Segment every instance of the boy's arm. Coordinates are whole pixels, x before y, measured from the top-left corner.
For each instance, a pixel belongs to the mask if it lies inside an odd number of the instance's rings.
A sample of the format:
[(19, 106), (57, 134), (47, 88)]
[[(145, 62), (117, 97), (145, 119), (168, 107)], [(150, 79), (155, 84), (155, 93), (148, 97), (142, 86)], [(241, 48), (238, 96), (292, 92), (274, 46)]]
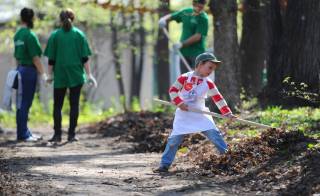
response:
[(207, 81), (209, 87), (209, 91), (208, 93), (211, 97), (215, 104), (216, 104), (222, 115), (226, 116), (233, 113), (232, 112), (230, 108), (229, 108), (225, 100), (218, 90), (216, 86), (213, 82), (209, 81)]
[(183, 75), (181, 75), (173, 84), (169, 89), (169, 93), (171, 100), (171, 102), (178, 106), (182, 104), (183, 104), (183, 100), (182, 99), (179, 95), (179, 92), (182, 88), (184, 84), (184, 83), (187, 79), (187, 77)]

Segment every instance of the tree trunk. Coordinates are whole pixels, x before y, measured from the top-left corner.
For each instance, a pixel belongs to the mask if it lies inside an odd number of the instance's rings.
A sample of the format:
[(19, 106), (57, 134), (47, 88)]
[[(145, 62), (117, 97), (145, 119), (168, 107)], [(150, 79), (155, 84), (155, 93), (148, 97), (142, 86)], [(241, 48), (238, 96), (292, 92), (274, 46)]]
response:
[(240, 102), (240, 94), (239, 63), (239, 49), (237, 35), (237, 25), (236, 21), (237, 11), (237, 5), (236, 0), (210, 0), (210, 9), (214, 17), (214, 42), (215, 54), (217, 58), (222, 60), (222, 63), (216, 72), (216, 83), (220, 91), (225, 98), (227, 102), (232, 108)]
[(130, 46), (129, 46), (131, 49), (131, 68), (132, 66), (131, 75), (131, 81), (130, 98), (130, 102), (132, 102), (134, 97), (138, 97), (137, 89), (138, 91), (137, 82), (138, 78), (137, 77), (137, 54), (136, 50), (137, 46), (137, 34), (136, 27), (135, 27), (137, 22), (136, 21), (136, 16), (135, 18), (136, 13), (132, 13), (130, 19), (131, 24), (130, 26), (131, 30), (130, 35)]
[(114, 23), (115, 15), (114, 17), (111, 11), (111, 23), (112, 41), (111, 46), (112, 46), (113, 64), (114, 62), (116, 73), (116, 78), (118, 82), (120, 98), (120, 101), (123, 106), (123, 108), (126, 112), (127, 111), (125, 95), (123, 78), (122, 75), (121, 71), (120, 56), (118, 47), (118, 43), (120, 43), (118, 39), (118, 28), (117, 24)]
[(140, 51), (139, 56), (138, 66), (137, 73), (137, 96), (140, 98), (141, 85), (142, 77), (144, 62), (145, 51), (146, 37), (146, 33), (144, 27), (144, 15), (141, 13), (139, 13), (139, 50)]
[[(320, 79), (320, 57), (319, 53), (320, 49), (320, 8), (320, 1), (316, 0), (301, 1), (297, 0), (290, 0), (288, 4), (287, 12), (285, 20), (285, 27), (283, 39), (283, 49), (280, 58), (279, 64), (284, 66), (283, 74), (283, 78), (290, 77), (298, 85), (303, 82), (308, 85), (307, 91), (317, 93), (319, 93)], [(305, 100), (289, 99), (287, 104), (292, 105), (296, 100), (298, 104), (304, 104)]]
[[(169, 99), (168, 91), (169, 87), (169, 82), (170, 78), (169, 71), (169, 56), (168, 43), (168, 39), (164, 34), (160, 28), (158, 31), (158, 35), (156, 47), (156, 60), (155, 64), (156, 64), (155, 70), (156, 74), (155, 73), (157, 83), (158, 95), (161, 98), (165, 99)], [(170, 1), (168, 0), (161, 0), (159, 7), (160, 18), (161, 17), (169, 13), (169, 7)]]
[[(280, 30), (274, 31), (280, 34), (280, 36), (273, 36), (277, 39), (272, 39), (273, 45), (270, 55), (270, 64), (269, 79), (267, 95), (271, 103), (293, 106), (302, 105), (314, 105), (313, 101), (307, 98), (287, 97), (287, 89), (298, 90), (293, 87), (299, 88), (299, 84), (303, 82), (307, 84), (309, 87), (303, 90), (314, 93), (319, 93), (320, 87), (320, 80), (319, 76), (320, 70), (320, 58), (319, 54), (320, 46), (320, 22), (320, 1), (316, 0), (303, 1), (295, 0), (289, 0), (287, 6), (287, 7), (280, 6), (279, 2), (274, 1), (271, 8), (272, 9), (276, 8), (278, 19), (281, 14), (285, 8), (284, 25), (273, 24)], [(284, 83), (284, 78), (290, 77), (292, 82), (295, 82), (294, 87), (289, 84)]]
[(134, 97), (136, 98), (140, 98), (141, 82), (142, 78), (143, 66), (144, 62), (145, 30), (143, 25), (144, 19), (144, 15), (140, 13), (139, 12), (138, 18), (139, 16), (139, 25), (138, 30), (136, 28), (137, 22), (134, 14), (131, 18), (132, 24), (131, 22), (131, 26), (135, 28), (134, 29), (130, 36), (131, 58), (132, 67), (131, 82), (130, 101), (132, 102)]
[(259, 97), (262, 104), (263, 105), (276, 102), (276, 100), (279, 100), (278, 94), (280, 90), (279, 84), (281, 84), (281, 80), (279, 76), (281, 66), (277, 62), (277, 57), (280, 52), (280, 43), (282, 35), (283, 27), (283, 12), (280, 7), (279, 0), (271, 0), (268, 5), (267, 12), (267, 27), (268, 25), (267, 34), (267, 46), (268, 50), (267, 61), (267, 78), (268, 82), (266, 87), (263, 91)]
[(262, 89), (262, 73), (266, 59), (267, 54), (266, 37), (266, 8), (265, 4), (261, 4), (262, 0), (245, 0), (243, 3), (243, 16), (242, 35), (240, 47), (241, 69), (241, 83), (247, 95), (252, 96), (257, 96)]

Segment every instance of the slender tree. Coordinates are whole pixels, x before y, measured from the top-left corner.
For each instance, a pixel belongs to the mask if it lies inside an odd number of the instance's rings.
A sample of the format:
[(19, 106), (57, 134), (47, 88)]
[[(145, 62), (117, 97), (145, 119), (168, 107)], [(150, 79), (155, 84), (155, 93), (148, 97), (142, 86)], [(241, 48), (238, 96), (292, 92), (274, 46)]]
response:
[(130, 101), (132, 101), (134, 97), (139, 98), (140, 96), (141, 84), (143, 68), (144, 61), (145, 45), (145, 34), (146, 36), (144, 25), (144, 14), (140, 12), (133, 12), (131, 15), (131, 27), (132, 29), (130, 33), (130, 37), (131, 57), (132, 70), (131, 75), (131, 82)]
[[(138, 55), (137, 48), (137, 25), (136, 12), (132, 12), (130, 18), (130, 41), (131, 59), (131, 81), (130, 98), (130, 102), (132, 101), (133, 97), (137, 97), (139, 96), (138, 91), (137, 80), (139, 80), (137, 77), (137, 57), (138, 59), (137, 53)], [(131, 2), (131, 6), (133, 6), (133, 1), (129, 1)]]
[(114, 20), (116, 17), (115, 15), (111, 13), (111, 25), (112, 41), (111, 45), (113, 58), (113, 62), (115, 66), (116, 73), (116, 78), (118, 82), (120, 98), (121, 103), (122, 102), (124, 110), (126, 111), (127, 110), (126, 103), (125, 95), (124, 84), (122, 75), (121, 71), (120, 56), (118, 46), (119, 41), (118, 34), (118, 26), (114, 21)]
[[(168, 92), (170, 75), (169, 74), (169, 63), (168, 56), (169, 58), (168, 42), (168, 38), (163, 34), (162, 29), (159, 29), (158, 33), (158, 37), (156, 47), (156, 71), (157, 85), (158, 93), (159, 97), (163, 98), (168, 99)], [(160, 17), (165, 15), (169, 13), (169, 10), (170, 0), (161, 0), (159, 6), (159, 11)]]
[(144, 26), (144, 14), (140, 13), (139, 14), (139, 53), (138, 66), (136, 78), (137, 78), (137, 93), (136, 93), (139, 98), (140, 96), (141, 86), (143, 69), (144, 63), (145, 52), (146, 36), (146, 32)]

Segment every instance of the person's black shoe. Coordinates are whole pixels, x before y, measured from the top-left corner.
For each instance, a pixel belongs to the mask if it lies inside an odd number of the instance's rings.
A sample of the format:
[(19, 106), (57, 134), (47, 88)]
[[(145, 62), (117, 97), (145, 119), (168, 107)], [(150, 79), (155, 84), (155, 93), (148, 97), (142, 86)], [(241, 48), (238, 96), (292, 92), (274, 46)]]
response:
[(73, 135), (74, 136), (68, 136), (68, 142), (74, 142), (78, 141), (78, 138)]
[(61, 135), (58, 135), (54, 134), (54, 136), (49, 140), (47, 141), (52, 142), (61, 142)]
[(164, 173), (168, 172), (169, 167), (163, 166), (161, 166), (153, 170), (154, 173)]

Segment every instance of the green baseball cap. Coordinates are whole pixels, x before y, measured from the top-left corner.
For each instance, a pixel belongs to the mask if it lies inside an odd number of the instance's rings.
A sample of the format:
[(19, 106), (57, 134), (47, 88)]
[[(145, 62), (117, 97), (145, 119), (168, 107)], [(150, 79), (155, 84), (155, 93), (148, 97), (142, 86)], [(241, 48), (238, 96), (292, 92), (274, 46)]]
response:
[(222, 62), (218, 60), (214, 55), (214, 54), (208, 52), (204, 52), (206, 53), (203, 53), (197, 56), (195, 60), (195, 65), (197, 65), (202, 62), (206, 61), (210, 61), (216, 63), (220, 63)]

